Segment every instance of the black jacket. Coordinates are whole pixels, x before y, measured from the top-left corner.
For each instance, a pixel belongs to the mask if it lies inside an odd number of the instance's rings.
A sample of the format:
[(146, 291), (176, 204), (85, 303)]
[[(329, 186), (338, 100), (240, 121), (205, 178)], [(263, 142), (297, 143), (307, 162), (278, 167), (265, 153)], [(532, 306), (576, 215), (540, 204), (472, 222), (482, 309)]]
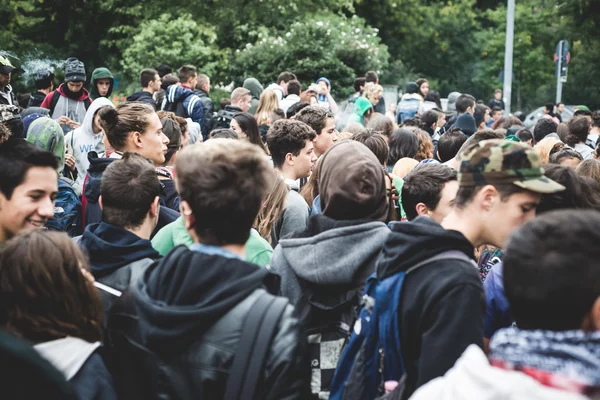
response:
[[(485, 298), (478, 271), (474, 263), (453, 259), (431, 263), (408, 274), (403, 289), (399, 313), (401, 350), (407, 375), (407, 385), (404, 398), (408, 398), (418, 388), (434, 378), (444, 375), (455, 363), (469, 345), (473, 343), (483, 348), (483, 320), (485, 309)], [(420, 262), (446, 251), (457, 249), (473, 259), (474, 249), (470, 242), (459, 232), (446, 230), (434, 221), (426, 217), (419, 217), (413, 221), (394, 224), (385, 244), (382, 257), (377, 268), (378, 277), (384, 278), (402, 270), (406, 270)]]
[(40, 107), (46, 96), (46, 94), (42, 92), (38, 91), (31, 93), (30, 98), (28, 104), (28, 108), (31, 107)]
[(157, 109), (157, 105), (152, 96), (149, 92), (144, 91), (140, 91), (131, 95), (126, 98), (127, 101), (138, 101), (143, 103), (148, 104), (153, 106), (155, 110)]
[(213, 128), (214, 124), (214, 105), (212, 100), (206, 92), (202, 90), (197, 89), (192, 92), (197, 95), (200, 99), (204, 110), (204, 119), (207, 130), (207, 136)]
[[(273, 277), (266, 269), (261, 269), (242, 260), (216, 255), (210, 255), (178, 247), (163, 259), (150, 267), (131, 291), (120, 298), (111, 311), (108, 324), (108, 341), (112, 351), (114, 372), (120, 397), (130, 399), (223, 399), (229, 373), (241, 334), (245, 317), (253, 304)], [(293, 313), (293, 307), (288, 305), (281, 319), (266, 359), (261, 381), (257, 387), (256, 399), (306, 399), (310, 380), (304, 333)]]
[(488, 106), (491, 110), (492, 109), (495, 107), (499, 108), (503, 110), (505, 109), (505, 105), (503, 101), (504, 100), (497, 100), (494, 98), (493, 98), (488, 102)]
[(229, 129), (231, 121), (234, 115), (243, 111), (238, 107), (232, 106), (228, 104), (226, 107), (218, 112), (215, 118), (215, 123), (213, 129), (220, 129), (222, 128)]

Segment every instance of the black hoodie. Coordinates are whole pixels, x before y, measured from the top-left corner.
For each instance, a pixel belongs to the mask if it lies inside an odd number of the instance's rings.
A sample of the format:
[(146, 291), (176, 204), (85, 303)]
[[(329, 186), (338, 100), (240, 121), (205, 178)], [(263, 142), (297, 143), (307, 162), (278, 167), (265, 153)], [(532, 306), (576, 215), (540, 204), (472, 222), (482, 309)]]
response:
[(152, 96), (149, 92), (144, 91), (140, 91), (131, 95), (126, 98), (127, 101), (138, 101), (143, 103), (148, 104), (153, 106), (156, 111), (157, 109), (157, 105)]
[[(456, 259), (449, 259), (432, 263), (416, 270), (407, 276), (404, 284), (399, 312), (399, 318), (401, 329), (401, 349), (407, 376), (407, 385), (404, 398), (408, 398), (416, 389), (429, 381), (446, 373), (471, 343), (483, 347), (483, 319), (485, 308), (485, 299), (476, 264)], [(377, 275), (382, 278), (404, 271), (420, 262), (444, 252), (453, 250), (462, 252), (473, 259), (474, 253), (473, 245), (460, 232), (446, 230), (430, 218), (420, 217), (413, 221), (394, 224), (383, 249), (383, 255), (378, 265)]]

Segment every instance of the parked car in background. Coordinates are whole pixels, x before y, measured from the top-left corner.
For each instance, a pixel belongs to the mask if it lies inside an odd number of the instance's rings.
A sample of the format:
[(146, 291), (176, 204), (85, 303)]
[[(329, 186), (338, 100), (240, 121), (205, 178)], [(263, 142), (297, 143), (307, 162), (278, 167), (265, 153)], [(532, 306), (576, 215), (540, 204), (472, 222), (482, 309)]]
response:
[[(537, 122), (544, 114), (544, 106), (538, 108), (526, 116), (526, 117), (523, 123), (526, 128), (533, 128)], [(561, 116), (563, 122), (567, 122), (573, 115), (575, 105), (566, 105), (564, 110)]]

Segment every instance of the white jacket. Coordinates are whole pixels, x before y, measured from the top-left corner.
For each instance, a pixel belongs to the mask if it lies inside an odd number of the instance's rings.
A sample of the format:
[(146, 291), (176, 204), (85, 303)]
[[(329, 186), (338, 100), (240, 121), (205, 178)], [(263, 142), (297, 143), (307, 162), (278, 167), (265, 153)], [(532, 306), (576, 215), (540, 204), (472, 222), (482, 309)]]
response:
[(410, 400), (583, 400), (588, 398), (581, 395), (547, 387), (525, 374), (517, 371), (509, 371), (494, 367), (490, 365), (486, 356), (478, 346), (471, 344), (453, 366), (443, 377), (436, 378), (420, 388), (414, 393)]

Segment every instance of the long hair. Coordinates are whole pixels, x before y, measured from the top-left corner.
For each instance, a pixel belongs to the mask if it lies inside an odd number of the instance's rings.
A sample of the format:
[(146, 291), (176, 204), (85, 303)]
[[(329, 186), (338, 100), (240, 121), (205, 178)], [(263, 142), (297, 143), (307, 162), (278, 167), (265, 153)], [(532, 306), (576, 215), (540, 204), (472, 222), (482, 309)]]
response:
[(87, 260), (77, 246), (63, 233), (35, 230), (16, 237), (6, 243), (0, 257), (0, 325), (5, 329), (34, 343), (40, 343), (70, 336), (80, 338), (89, 342), (101, 341), (102, 303), (98, 291), (82, 271), (88, 269)]
[(320, 160), (318, 159), (313, 168), (312, 173), (308, 182), (304, 185), (300, 191), (300, 194), (311, 208), (314, 200), (319, 194), (319, 188), (318, 184), (319, 176), (318, 170), (319, 171), (318, 165)]
[(274, 223), (279, 219), (284, 212), (289, 188), (281, 176), (277, 175), (274, 181), (270, 191), (265, 200), (257, 216), (255, 225), (260, 235), (270, 243), (272, 242), (272, 238), (271, 234)]
[(249, 142), (258, 146), (266, 152), (265, 147), (261, 138), (258, 125), (254, 117), (250, 114), (245, 112), (241, 112), (234, 115), (233, 119), (237, 122), (241, 129), (246, 135)]
[(259, 126), (261, 125), (268, 124), (270, 119), (271, 114), (279, 107), (279, 102), (276, 93), (270, 89), (264, 90), (260, 96), (259, 104), (257, 109), (255, 115), (256, 120)]

